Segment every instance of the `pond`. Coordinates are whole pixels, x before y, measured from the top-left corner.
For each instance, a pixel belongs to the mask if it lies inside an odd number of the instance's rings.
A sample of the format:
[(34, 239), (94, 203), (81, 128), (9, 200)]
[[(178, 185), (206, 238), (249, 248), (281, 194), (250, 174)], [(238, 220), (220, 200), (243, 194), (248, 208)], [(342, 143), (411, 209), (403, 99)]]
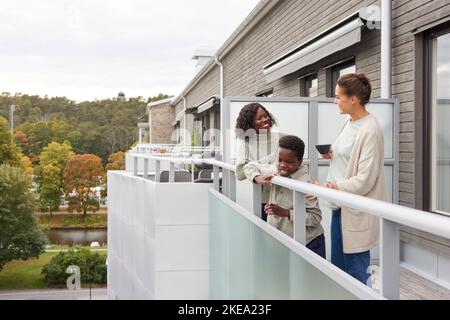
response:
[(66, 229), (62, 230), (58, 229), (54, 229), (48, 231), (47, 235), (49, 240), (49, 244), (56, 245), (89, 245), (93, 242), (97, 242), (101, 245), (107, 245), (107, 229)]

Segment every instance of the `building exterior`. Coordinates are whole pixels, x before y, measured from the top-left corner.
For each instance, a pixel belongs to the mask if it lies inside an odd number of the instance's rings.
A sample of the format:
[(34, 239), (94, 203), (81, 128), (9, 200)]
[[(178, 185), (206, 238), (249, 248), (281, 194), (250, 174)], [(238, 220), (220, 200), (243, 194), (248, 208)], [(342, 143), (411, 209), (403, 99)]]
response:
[[(191, 131), (216, 128), (220, 130), (220, 100), (226, 97), (240, 96), (245, 97), (333, 97), (337, 78), (342, 74), (355, 71), (367, 74), (373, 84), (373, 98), (381, 98), (381, 32), (379, 26), (380, 7), (388, 1), (359, 0), (338, 0), (334, 1), (262, 0), (238, 28), (172, 103), (175, 110), (172, 122), (174, 127)], [(390, 92), (400, 103), (400, 129), (399, 204), (405, 206), (450, 216), (450, 136), (446, 122), (450, 117), (449, 107), (450, 95), (450, 5), (449, 1), (427, 0), (393, 0), (391, 13), (392, 35), (392, 72)], [(450, 240), (408, 228), (401, 227), (402, 260), (427, 276), (450, 283)], [(423, 263), (425, 257), (432, 262)]]
[(168, 144), (172, 143), (173, 122), (175, 117), (174, 108), (172, 104), (173, 98), (169, 98), (162, 100), (147, 104), (147, 112), (149, 116), (148, 128), (149, 132), (149, 143), (154, 144)]

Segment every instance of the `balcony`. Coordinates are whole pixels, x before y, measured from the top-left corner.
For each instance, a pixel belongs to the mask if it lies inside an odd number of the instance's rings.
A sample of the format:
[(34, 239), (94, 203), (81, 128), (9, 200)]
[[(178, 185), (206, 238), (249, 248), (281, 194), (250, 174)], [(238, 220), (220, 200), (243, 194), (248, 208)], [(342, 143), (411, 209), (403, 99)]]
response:
[[(192, 152), (174, 149), (164, 154), (152, 152), (153, 146), (141, 146), (127, 153), (127, 171), (112, 171), (108, 172), (109, 213), (108, 295), (110, 299), (373, 299), (405, 299), (450, 298), (450, 291), (420, 277), (415, 273), (401, 267), (400, 224), (450, 239), (450, 218), (396, 205), (398, 198), (398, 157), (397, 136), (398, 104), (394, 101), (376, 101), (385, 135), (386, 147), (385, 172), (388, 178), (392, 203), (383, 202), (316, 186), (279, 177), (274, 178), (273, 183), (292, 189), (296, 200), (293, 239), (259, 219), (261, 198), (261, 188), (248, 182), (237, 182), (235, 178), (232, 151), (233, 137), (224, 137), (223, 162), (210, 157), (192, 156)], [(380, 246), (372, 252), (372, 266), (376, 273), (372, 277), (372, 289), (364, 285), (305, 247), (305, 223), (304, 194), (309, 194), (375, 215), (381, 220)], [(328, 141), (333, 134), (331, 123), (335, 122), (326, 108), (330, 101), (313, 100), (301, 101), (287, 99), (278, 103), (281, 114), (275, 116), (279, 119), (287, 114), (293, 117), (290, 107), (295, 108), (296, 125), (306, 132), (294, 133), (306, 138), (308, 149), (305, 162), (313, 174), (323, 180), (323, 171), (328, 163), (317, 158), (312, 146)], [(202, 165), (213, 168), (210, 183), (197, 183), (193, 167)], [(225, 118), (226, 127), (232, 128), (233, 113), (246, 99), (228, 99), (230, 113)], [(329, 213), (323, 209), (325, 236), (329, 235)], [(168, 179), (162, 181), (163, 171)]]

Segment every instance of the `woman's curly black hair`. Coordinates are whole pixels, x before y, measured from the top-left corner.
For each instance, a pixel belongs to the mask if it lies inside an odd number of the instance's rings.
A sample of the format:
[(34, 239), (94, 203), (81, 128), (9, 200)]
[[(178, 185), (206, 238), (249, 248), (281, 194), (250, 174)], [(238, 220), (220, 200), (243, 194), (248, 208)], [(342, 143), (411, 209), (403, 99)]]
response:
[(245, 131), (246, 131), (253, 128), (253, 122), (259, 108), (263, 109), (268, 115), (270, 120), (270, 127), (272, 127), (276, 122), (273, 116), (264, 106), (259, 103), (251, 103), (246, 105), (242, 108), (236, 121), (236, 129), (241, 129)]

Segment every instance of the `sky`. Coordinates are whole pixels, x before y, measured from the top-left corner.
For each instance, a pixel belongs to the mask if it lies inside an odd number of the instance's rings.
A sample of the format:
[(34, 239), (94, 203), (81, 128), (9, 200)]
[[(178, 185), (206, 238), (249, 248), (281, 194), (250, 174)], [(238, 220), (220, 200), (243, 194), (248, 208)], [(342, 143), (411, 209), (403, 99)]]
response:
[(90, 100), (116, 97), (120, 90), (128, 97), (153, 96), (161, 92), (177, 96), (195, 75), (195, 61), (191, 59), (195, 50), (203, 47), (217, 51), (260, 0), (131, 0), (127, 1), (105, 0), (2, 0), (0, 4), (0, 92), (31, 94), (54, 96), (65, 96), (76, 101)]

